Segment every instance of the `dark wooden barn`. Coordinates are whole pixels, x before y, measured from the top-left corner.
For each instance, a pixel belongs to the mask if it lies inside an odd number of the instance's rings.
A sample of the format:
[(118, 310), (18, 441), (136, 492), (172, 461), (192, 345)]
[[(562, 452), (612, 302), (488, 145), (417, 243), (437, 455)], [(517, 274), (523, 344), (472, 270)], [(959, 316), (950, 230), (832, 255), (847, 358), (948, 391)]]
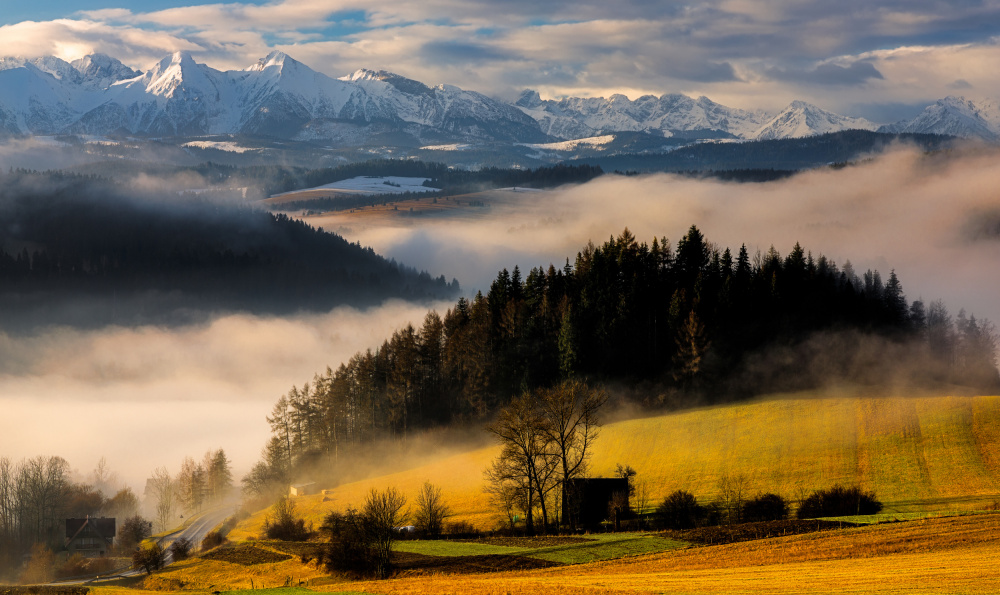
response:
[(602, 522), (607, 521), (614, 523), (618, 520), (631, 517), (631, 511), (628, 500), (629, 484), (626, 478), (574, 478), (566, 482), (563, 498), (563, 509), (564, 523), (575, 529), (595, 530), (600, 528)]

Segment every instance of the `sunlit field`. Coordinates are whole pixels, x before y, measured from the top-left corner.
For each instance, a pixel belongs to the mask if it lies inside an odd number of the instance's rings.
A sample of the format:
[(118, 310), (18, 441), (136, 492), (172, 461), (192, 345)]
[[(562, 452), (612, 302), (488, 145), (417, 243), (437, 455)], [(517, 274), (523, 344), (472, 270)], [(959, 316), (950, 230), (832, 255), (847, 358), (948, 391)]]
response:
[[(886, 506), (879, 519), (910, 518), (935, 513), (981, 510), (1000, 498), (1000, 397), (913, 397), (877, 398), (797, 395), (734, 405), (721, 406), (607, 424), (595, 444), (591, 464), (592, 476), (610, 476), (618, 463), (630, 465), (637, 471), (636, 481), (649, 487), (649, 509), (673, 490), (686, 489), (705, 502), (716, 498), (722, 476), (747, 475), (750, 493), (775, 492), (795, 501), (813, 490), (840, 484), (856, 484), (875, 493)], [(449, 521), (468, 521), (483, 529), (494, 527), (498, 520), (483, 492), (483, 471), (497, 452), (493, 447), (448, 457), (411, 470), (334, 487), (325, 494), (296, 498), (297, 513), (318, 526), (327, 512), (360, 505), (371, 488), (395, 487), (412, 501), (425, 480), (439, 486), (453, 514)], [(259, 537), (266, 512), (261, 511), (240, 525), (232, 538)]]
[(1000, 588), (1000, 574), (996, 570), (1000, 557), (1000, 514), (931, 519), (718, 546), (698, 547), (612, 561), (523, 572), (492, 575), (426, 577), (353, 584), (351, 588), (366, 592), (391, 594), (452, 593), (456, 594), (617, 593), (996, 593)]

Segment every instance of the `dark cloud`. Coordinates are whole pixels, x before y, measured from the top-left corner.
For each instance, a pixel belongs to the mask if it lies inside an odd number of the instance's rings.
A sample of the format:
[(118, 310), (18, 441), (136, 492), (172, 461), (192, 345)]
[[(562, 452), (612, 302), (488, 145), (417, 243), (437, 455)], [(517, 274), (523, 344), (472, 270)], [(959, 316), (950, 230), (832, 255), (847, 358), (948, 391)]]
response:
[(455, 41), (434, 41), (423, 45), (420, 52), (425, 59), (450, 63), (478, 63), (516, 59), (517, 56), (509, 52), (488, 45)]
[(869, 62), (859, 61), (846, 66), (841, 66), (831, 63), (821, 64), (810, 70), (777, 68), (770, 68), (765, 72), (769, 77), (778, 80), (819, 85), (855, 85), (862, 84), (871, 79), (884, 79), (883, 75)]
[(960, 90), (968, 89), (972, 89), (973, 85), (967, 81), (963, 79), (957, 79), (952, 83), (947, 86), (951, 89)]
[(663, 74), (682, 80), (705, 83), (714, 82), (732, 82), (741, 80), (737, 75), (731, 63), (727, 62), (697, 62), (693, 63), (685, 61), (674, 62), (668, 59), (663, 64), (660, 70)]

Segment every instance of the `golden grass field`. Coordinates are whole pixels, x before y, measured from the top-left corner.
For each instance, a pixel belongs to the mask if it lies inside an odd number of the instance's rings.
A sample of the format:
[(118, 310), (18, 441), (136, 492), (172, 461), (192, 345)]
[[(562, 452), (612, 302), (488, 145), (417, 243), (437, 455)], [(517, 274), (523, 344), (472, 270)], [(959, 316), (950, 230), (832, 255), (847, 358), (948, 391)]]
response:
[[(304, 565), (295, 560), (251, 566), (195, 559), (171, 567), (146, 579), (143, 590), (97, 587), (94, 595), (128, 595), (181, 590), (195, 594), (246, 589), (252, 577), (256, 588), (270, 589), (265, 595), (306, 595), (310, 592), (404, 594), (450, 593), (456, 595), (660, 593), (699, 594), (885, 593), (890, 594), (936, 593), (983, 594), (1000, 592), (1000, 513), (992, 512), (973, 515), (930, 518), (722, 545), (690, 547), (599, 562), (535, 570), (481, 574), (450, 574), (408, 576), (381, 581), (354, 582), (325, 575), (312, 564)], [(283, 584), (297, 585), (302, 581), (301, 588), (275, 589)]]
[[(971, 593), (1000, 593), (1000, 514), (994, 514), (928, 519), (717, 546), (704, 546), (596, 563), (512, 573), (405, 578), (350, 584), (350, 590), (387, 594), (448, 593), (458, 595), (581, 593), (661, 593), (684, 594), (726, 593)], [(336, 584), (318, 589), (338, 590)]]
[[(591, 468), (593, 476), (609, 476), (617, 463), (629, 464), (638, 471), (637, 480), (649, 486), (651, 506), (676, 489), (687, 489), (704, 502), (715, 498), (722, 475), (743, 473), (750, 477), (750, 492), (775, 492), (794, 500), (806, 492), (839, 483), (856, 484), (875, 492), (885, 505), (885, 518), (903, 518), (935, 512), (979, 510), (1000, 499), (1000, 396), (956, 397), (945, 396), (883, 397), (793, 395), (606, 424), (594, 445)], [(467, 521), (486, 529), (497, 523), (483, 491), (483, 471), (497, 452), (493, 446), (441, 458), (430, 464), (388, 475), (333, 487), (329, 494), (296, 498), (297, 512), (318, 526), (327, 512), (360, 505), (371, 488), (396, 487), (412, 501), (424, 481), (440, 486), (455, 520)], [(260, 536), (265, 512), (261, 511), (239, 525), (230, 536), (236, 540)]]

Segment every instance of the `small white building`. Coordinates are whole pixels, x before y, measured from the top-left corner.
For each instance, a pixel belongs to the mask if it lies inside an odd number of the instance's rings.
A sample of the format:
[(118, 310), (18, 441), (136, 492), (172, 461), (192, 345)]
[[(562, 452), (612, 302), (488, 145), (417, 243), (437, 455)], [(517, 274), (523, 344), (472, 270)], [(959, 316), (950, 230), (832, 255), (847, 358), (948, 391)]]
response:
[(290, 486), (289, 495), (291, 497), (310, 495), (318, 493), (317, 483), (313, 482), (295, 484)]

